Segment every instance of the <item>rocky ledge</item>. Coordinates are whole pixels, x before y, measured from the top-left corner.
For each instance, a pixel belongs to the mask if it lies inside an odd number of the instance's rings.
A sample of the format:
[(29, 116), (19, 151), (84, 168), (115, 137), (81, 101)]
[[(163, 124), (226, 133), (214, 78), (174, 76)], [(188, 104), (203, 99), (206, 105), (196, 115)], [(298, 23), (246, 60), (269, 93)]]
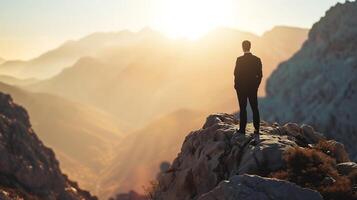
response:
[(45, 146), (38, 138), (31, 127), (26, 110), (14, 103), (9, 95), (0, 93), (0, 200), (12, 200), (17, 199), (36, 200), (40, 199), (45, 200), (93, 200), (97, 199), (88, 192), (80, 189), (76, 183), (68, 179), (66, 175), (62, 174), (53, 151)]
[(177, 157), (173, 162), (169, 170), (159, 176), (150, 193), (152, 199), (161, 200), (188, 200), (195, 199), (204, 200), (257, 199), (356, 199), (356, 181), (357, 173), (356, 164), (350, 161), (342, 143), (327, 139), (308, 125), (299, 125), (292, 123), (283, 125), (262, 123), (260, 135), (253, 134), (253, 128), (250, 123), (246, 135), (237, 133), (239, 122), (233, 115), (223, 114), (215, 114), (208, 117), (202, 129), (192, 132), (187, 136)]

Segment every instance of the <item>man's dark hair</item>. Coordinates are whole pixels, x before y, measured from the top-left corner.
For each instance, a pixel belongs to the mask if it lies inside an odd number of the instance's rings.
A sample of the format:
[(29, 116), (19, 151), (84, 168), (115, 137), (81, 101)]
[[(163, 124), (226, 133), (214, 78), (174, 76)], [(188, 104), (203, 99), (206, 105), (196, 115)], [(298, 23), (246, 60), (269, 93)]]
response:
[(244, 40), (242, 43), (243, 52), (244, 51), (250, 51), (251, 46), (251, 42), (247, 40)]

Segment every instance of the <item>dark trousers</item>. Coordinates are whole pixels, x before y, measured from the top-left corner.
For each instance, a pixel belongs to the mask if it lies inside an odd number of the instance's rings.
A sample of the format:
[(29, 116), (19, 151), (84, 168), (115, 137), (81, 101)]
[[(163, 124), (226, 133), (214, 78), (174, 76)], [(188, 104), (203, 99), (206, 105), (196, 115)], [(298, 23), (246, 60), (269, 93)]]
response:
[(245, 131), (246, 126), (247, 122), (247, 111), (246, 109), (247, 105), (247, 101), (248, 99), (253, 113), (253, 123), (256, 130), (259, 130), (260, 126), (260, 119), (258, 105), (257, 95), (257, 91), (242, 91), (236, 90), (238, 98), (240, 109), (240, 130)]

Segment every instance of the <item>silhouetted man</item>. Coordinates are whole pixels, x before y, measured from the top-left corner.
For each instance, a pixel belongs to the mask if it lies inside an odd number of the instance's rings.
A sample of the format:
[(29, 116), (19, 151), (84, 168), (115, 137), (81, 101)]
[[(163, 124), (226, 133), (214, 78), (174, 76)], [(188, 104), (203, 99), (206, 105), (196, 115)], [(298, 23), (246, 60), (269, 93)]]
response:
[(234, 72), (235, 80), (235, 88), (237, 93), (240, 109), (240, 127), (239, 132), (244, 134), (247, 122), (247, 109), (246, 111), (247, 103), (248, 99), (253, 113), (253, 121), (255, 129), (255, 133), (259, 133), (260, 119), (258, 107), (257, 93), (262, 77), (262, 64), (260, 58), (255, 56), (250, 52), (251, 44), (249, 41), (245, 40), (242, 44), (244, 55), (237, 58)]

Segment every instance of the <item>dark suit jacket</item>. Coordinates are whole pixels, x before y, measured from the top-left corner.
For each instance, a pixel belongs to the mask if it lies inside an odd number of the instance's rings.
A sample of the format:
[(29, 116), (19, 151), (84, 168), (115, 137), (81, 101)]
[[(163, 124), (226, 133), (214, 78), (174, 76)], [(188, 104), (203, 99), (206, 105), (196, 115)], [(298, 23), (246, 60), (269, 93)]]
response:
[(239, 91), (246, 92), (256, 92), (260, 84), (262, 77), (262, 64), (260, 58), (257, 57), (250, 53), (245, 53), (244, 55), (237, 58), (236, 64), (234, 72), (235, 80), (235, 88), (239, 93)]

